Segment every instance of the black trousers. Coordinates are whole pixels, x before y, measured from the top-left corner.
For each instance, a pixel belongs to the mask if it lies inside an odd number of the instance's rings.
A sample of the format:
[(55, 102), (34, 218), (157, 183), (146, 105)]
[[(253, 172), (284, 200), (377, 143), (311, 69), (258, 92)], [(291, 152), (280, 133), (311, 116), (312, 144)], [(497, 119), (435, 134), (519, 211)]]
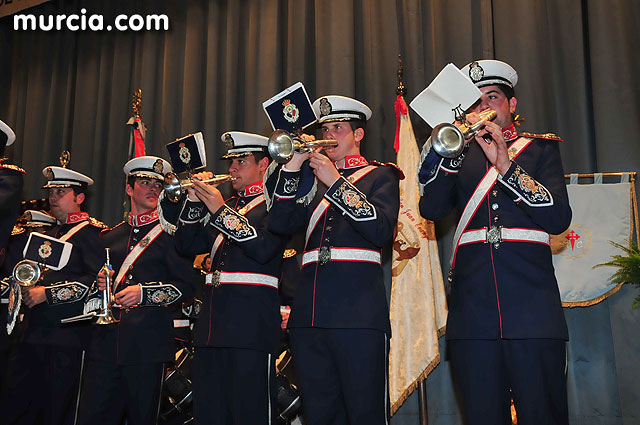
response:
[(161, 389), (165, 370), (163, 363), (146, 363), (131, 365), (117, 365), (113, 363), (91, 360), (87, 360), (82, 382), (78, 420), (78, 425), (121, 425), (125, 417), (128, 425), (155, 425), (158, 419)]
[(193, 408), (196, 425), (264, 425), (275, 424), (275, 419), (278, 415), (276, 403), (275, 359), (268, 353), (255, 350), (231, 348), (196, 347), (192, 371), (193, 395), (194, 399)]
[(19, 343), (12, 352), (7, 373), (7, 390), (2, 405), (2, 423), (9, 425), (30, 425), (35, 424), (58, 425), (73, 425), (76, 415), (81, 370), (83, 366), (83, 353), (82, 349), (46, 345)]
[(540, 339), (504, 340), (447, 340), (454, 378), (461, 396), (466, 425), (511, 425), (510, 401), (513, 396), (519, 425), (568, 425), (568, 412), (566, 386), (566, 355), (565, 340)]
[(294, 328), (289, 332), (295, 370), (301, 387), (305, 425), (337, 425), (348, 424), (387, 425), (389, 420), (388, 371), (388, 338), (382, 331), (367, 329), (346, 329)]

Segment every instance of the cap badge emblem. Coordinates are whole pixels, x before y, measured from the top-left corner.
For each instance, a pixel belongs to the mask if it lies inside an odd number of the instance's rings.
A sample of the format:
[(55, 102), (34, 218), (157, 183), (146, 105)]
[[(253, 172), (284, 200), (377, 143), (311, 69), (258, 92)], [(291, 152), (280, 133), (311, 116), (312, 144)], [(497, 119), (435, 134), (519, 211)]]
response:
[(157, 173), (162, 175), (163, 169), (163, 161), (160, 159), (158, 159), (154, 162), (153, 167), (153, 171)]
[(477, 63), (479, 62), (474, 62), (470, 65), (469, 72), (469, 76), (474, 83), (480, 81), (484, 76), (484, 71), (482, 67)]
[(233, 148), (234, 144), (234, 140), (232, 136), (228, 133), (227, 133), (222, 137), (224, 137), (224, 141), (223, 142), (227, 148), (228, 149), (229, 149)]
[(48, 180), (52, 180), (54, 179), (54, 175), (53, 171), (51, 167), (47, 167), (45, 171), (45, 176), (47, 179)]
[(325, 98), (321, 98), (319, 106), (321, 117), (329, 115), (332, 111), (332, 106), (329, 101)]

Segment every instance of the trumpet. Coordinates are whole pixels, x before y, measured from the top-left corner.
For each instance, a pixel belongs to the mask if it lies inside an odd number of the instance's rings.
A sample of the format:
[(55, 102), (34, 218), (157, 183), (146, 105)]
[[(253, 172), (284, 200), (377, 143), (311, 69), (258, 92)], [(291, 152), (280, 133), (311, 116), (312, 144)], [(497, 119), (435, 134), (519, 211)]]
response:
[(487, 122), (493, 120), (497, 115), (496, 111), (492, 110), (487, 110), (480, 113), (480, 120), (472, 125), (465, 121), (459, 128), (452, 124), (444, 123), (437, 125), (433, 130), (430, 138), (432, 147), (439, 155), (448, 158), (454, 158), (460, 155), (469, 141), (485, 126)]
[(334, 147), (338, 145), (338, 140), (324, 140), (304, 141), (299, 137), (282, 130), (275, 130), (270, 136), (268, 140), (268, 151), (272, 159), (281, 164), (287, 162), (293, 157), (294, 153), (302, 153), (311, 152), (313, 149), (323, 147)]
[[(163, 188), (165, 192), (165, 195), (170, 202), (176, 203), (181, 199), (186, 189), (190, 187), (194, 184), (192, 179), (188, 179), (180, 180), (174, 172), (170, 172), (165, 175), (164, 179)], [(222, 183), (235, 180), (236, 179), (229, 174), (219, 174), (209, 179), (201, 180), (202, 183), (209, 184), (213, 184)]]
[(100, 271), (100, 272), (105, 274), (106, 287), (103, 291), (98, 310), (91, 311), (85, 314), (80, 315), (64, 319), (61, 320), (61, 323), (70, 323), (89, 319), (96, 318), (96, 324), (101, 325), (106, 325), (119, 322), (118, 321), (113, 314), (112, 310), (113, 304), (114, 306), (111, 284), (111, 277), (109, 273), (111, 269), (109, 248), (105, 248), (106, 254), (106, 261)]
[(28, 287), (32, 286), (39, 281), (42, 271), (40, 266), (36, 262), (29, 260), (25, 259), (17, 263), (14, 267), (12, 274), (13, 278), (17, 281), (20, 286), (24, 287)]

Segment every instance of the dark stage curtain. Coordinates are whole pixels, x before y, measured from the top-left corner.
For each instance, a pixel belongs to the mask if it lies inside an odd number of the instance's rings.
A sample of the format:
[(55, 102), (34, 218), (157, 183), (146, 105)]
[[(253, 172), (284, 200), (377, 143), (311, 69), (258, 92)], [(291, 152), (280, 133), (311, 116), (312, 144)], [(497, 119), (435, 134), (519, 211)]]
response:
[[(321, 95), (341, 94), (358, 98), (373, 108), (373, 118), (366, 130), (365, 157), (394, 162), (393, 140), (395, 128), (394, 106), (398, 52), (403, 55), (406, 99), (411, 101), (449, 61), (460, 67), (476, 58), (497, 58), (511, 63), (520, 74), (517, 88), (518, 110), (526, 119), (523, 131), (557, 133), (566, 140), (560, 145), (566, 172), (636, 171), (640, 162), (640, 86), (637, 76), (640, 65), (636, 49), (640, 44), (640, 12), (636, 0), (322, 0), (150, 1), (55, 0), (24, 11), (38, 15), (81, 13), (104, 15), (107, 24), (118, 14), (166, 14), (170, 20), (170, 31), (14, 31), (12, 17), (0, 18), (0, 117), (14, 128), (19, 139), (8, 152), (10, 159), (27, 170), (24, 198), (42, 197), (42, 167), (56, 164), (63, 148), (72, 151), (71, 167), (95, 178), (87, 211), (111, 225), (122, 219), (124, 196), (122, 166), (127, 159), (129, 132), (125, 125), (131, 114), (131, 95), (137, 87), (143, 90), (142, 118), (148, 126), (147, 153), (166, 156), (164, 144), (190, 132), (203, 131), (211, 170), (224, 173), (226, 164), (215, 160), (225, 150), (218, 137), (226, 130), (239, 130), (269, 134), (270, 126), (260, 104), (294, 82), (303, 81), (312, 100)], [(632, 424), (640, 418), (640, 370), (637, 366), (639, 311), (629, 310), (634, 288), (626, 288), (598, 306), (567, 311), (572, 340), (569, 346), (569, 384), (572, 424)], [(461, 421), (445, 360), (428, 379), (431, 423), (456, 424)], [(395, 425), (418, 423), (415, 394), (392, 420)], [(451, 223), (438, 223), (445, 255), (450, 244)], [(411, 115), (422, 145), (430, 129), (415, 115)]]

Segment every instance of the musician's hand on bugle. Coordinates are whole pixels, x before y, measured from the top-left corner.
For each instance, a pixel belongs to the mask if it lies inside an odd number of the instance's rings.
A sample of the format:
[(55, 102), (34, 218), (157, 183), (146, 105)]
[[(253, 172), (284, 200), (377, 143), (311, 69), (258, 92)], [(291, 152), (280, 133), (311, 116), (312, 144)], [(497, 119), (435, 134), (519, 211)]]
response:
[(114, 299), (116, 303), (124, 307), (130, 307), (139, 304), (141, 300), (141, 285), (136, 285), (128, 286), (122, 289), (122, 290), (115, 294)]
[(198, 199), (206, 205), (209, 211), (213, 214), (217, 212), (225, 203), (224, 199), (221, 193), (217, 188), (218, 184), (206, 184), (194, 179), (192, 188), (189, 191), (193, 190)]
[[(214, 174), (212, 172), (208, 171), (204, 171), (199, 173), (194, 174), (191, 178), (195, 181), (196, 180), (207, 180), (213, 178)], [(189, 187), (187, 190), (188, 200), (193, 202), (197, 202), (200, 200), (197, 196), (193, 187)]]
[(36, 305), (46, 301), (46, 294), (44, 286), (32, 286), (22, 288), (22, 295), (24, 303), (30, 308), (32, 308)]
[[(305, 161), (309, 159), (310, 152), (299, 153), (295, 151), (293, 157), (285, 164), (284, 169), (291, 171), (297, 171), (301, 169), (302, 165)], [(302, 134), (298, 137), (305, 142), (309, 142), (317, 139), (312, 135)]]
[(485, 154), (489, 162), (497, 168), (501, 175), (504, 175), (508, 170), (511, 164), (511, 162), (508, 156), (508, 151), (501, 127), (496, 123), (490, 121), (485, 124), (485, 127), (476, 134), (475, 139)]
[(309, 159), (311, 168), (318, 179), (328, 187), (330, 187), (341, 177), (333, 161), (325, 155), (321, 153), (322, 148), (320, 148), (311, 153)]
[[(104, 268), (102, 268), (97, 275), (98, 290), (103, 291), (106, 289), (106, 274)], [(109, 274), (111, 278), (112, 280), (114, 275), (114, 270), (109, 270)], [(113, 279), (112, 282), (112, 287), (113, 285)]]

